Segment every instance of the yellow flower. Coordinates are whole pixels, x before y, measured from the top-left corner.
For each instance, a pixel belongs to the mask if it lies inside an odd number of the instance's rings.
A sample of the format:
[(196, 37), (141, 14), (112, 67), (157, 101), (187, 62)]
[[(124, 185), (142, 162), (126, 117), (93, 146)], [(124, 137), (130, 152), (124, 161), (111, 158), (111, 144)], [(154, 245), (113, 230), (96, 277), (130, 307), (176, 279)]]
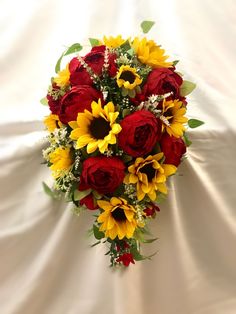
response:
[(167, 164), (160, 164), (159, 162), (163, 157), (163, 153), (159, 153), (155, 155), (150, 155), (145, 159), (140, 157), (136, 159), (134, 164), (128, 167), (129, 172), (126, 176), (124, 180), (124, 184), (136, 184), (137, 192), (137, 197), (140, 202), (146, 195), (153, 201), (155, 201), (157, 197), (156, 192), (159, 191), (162, 193), (167, 194), (166, 179), (169, 176), (175, 173), (177, 169), (175, 166)]
[(70, 148), (66, 147), (57, 147), (53, 152), (49, 154), (49, 160), (52, 165), (50, 167), (51, 170), (54, 171), (54, 176), (56, 177), (60, 176), (61, 173), (69, 169), (73, 162), (71, 155), (71, 153)]
[(69, 82), (70, 76), (69, 65), (67, 64), (66, 68), (63, 70), (58, 72), (58, 76), (54, 78), (54, 82), (60, 87), (64, 87), (69, 85), (70, 81)]
[(165, 55), (165, 50), (160, 48), (160, 46), (157, 46), (155, 42), (152, 40), (148, 40), (144, 37), (143, 39), (139, 39), (138, 37), (135, 37), (132, 46), (136, 53), (140, 62), (151, 66), (155, 68), (158, 67), (171, 67), (173, 63), (171, 62), (167, 62), (168, 56)]
[(184, 116), (186, 112), (186, 108), (183, 105), (181, 101), (177, 100), (173, 100), (167, 101), (164, 98), (163, 103), (162, 114), (160, 118), (162, 122), (162, 131), (166, 130), (166, 131), (170, 136), (174, 136), (178, 138), (182, 136), (183, 136), (183, 132), (185, 131), (185, 127), (182, 125), (188, 121), (188, 118)]
[(109, 48), (116, 48), (121, 46), (126, 40), (124, 40), (121, 36), (121, 35), (116, 36), (118, 37), (111, 37), (113, 36), (108, 37), (104, 36), (103, 39), (104, 44)]
[(60, 128), (62, 125), (62, 124), (59, 120), (59, 119), (58, 115), (53, 114), (49, 114), (51, 115), (45, 117), (44, 122), (45, 126), (46, 126), (48, 131), (51, 132), (53, 132), (56, 128)]
[(129, 205), (125, 199), (121, 198), (112, 197), (110, 201), (111, 202), (100, 200), (97, 201), (99, 207), (104, 210), (99, 216), (97, 220), (101, 225), (99, 230), (105, 232), (105, 236), (113, 240), (118, 236), (119, 240), (125, 238), (123, 237), (130, 238), (133, 236), (137, 223), (135, 219), (135, 215), (136, 211), (132, 205)]
[(116, 78), (117, 79), (117, 83), (119, 87), (123, 87), (122, 86), (126, 89), (127, 89), (131, 90), (142, 83), (142, 79), (140, 77), (136, 72), (136, 69), (131, 67), (128, 65), (122, 65), (119, 69), (119, 71)]
[(98, 148), (101, 153), (104, 153), (107, 149), (109, 144), (116, 144), (116, 136), (121, 130), (121, 126), (117, 123), (115, 121), (119, 114), (119, 112), (115, 112), (114, 104), (111, 101), (102, 108), (100, 98), (97, 104), (94, 100), (91, 105), (92, 111), (84, 110), (84, 113), (78, 113), (77, 120), (68, 123), (73, 129), (70, 136), (72, 140), (77, 140), (76, 148), (79, 149), (83, 147), (87, 146), (87, 153), (89, 154), (94, 152)]

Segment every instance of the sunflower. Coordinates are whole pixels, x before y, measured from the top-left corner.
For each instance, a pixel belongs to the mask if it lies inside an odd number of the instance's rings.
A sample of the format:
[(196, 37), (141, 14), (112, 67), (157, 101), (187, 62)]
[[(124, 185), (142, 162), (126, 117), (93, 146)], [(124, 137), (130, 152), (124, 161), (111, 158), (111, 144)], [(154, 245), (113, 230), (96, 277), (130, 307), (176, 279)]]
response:
[(73, 129), (70, 136), (72, 140), (77, 140), (76, 149), (79, 149), (83, 147), (87, 146), (87, 153), (89, 154), (94, 152), (98, 148), (101, 153), (104, 153), (107, 149), (109, 144), (116, 144), (116, 136), (121, 130), (121, 126), (117, 123), (115, 121), (119, 114), (119, 112), (115, 112), (115, 106), (111, 101), (102, 108), (100, 98), (97, 104), (94, 100), (91, 105), (92, 111), (84, 110), (84, 113), (78, 113), (77, 120), (68, 123)]
[(173, 63), (171, 62), (167, 62), (168, 56), (165, 55), (165, 50), (160, 48), (160, 46), (157, 46), (155, 42), (152, 40), (148, 40), (144, 37), (141, 41), (138, 37), (135, 37), (133, 41), (132, 46), (140, 61), (141, 62), (145, 64), (149, 65), (155, 68), (158, 67), (171, 67)]
[(49, 154), (49, 160), (52, 165), (50, 167), (51, 170), (54, 171), (54, 177), (58, 177), (62, 174), (61, 173), (69, 169), (73, 162), (71, 155), (71, 151), (69, 147), (59, 147)]
[(70, 81), (69, 82), (70, 76), (69, 65), (67, 64), (66, 68), (63, 70), (58, 72), (58, 76), (54, 78), (54, 82), (58, 85), (57, 86), (61, 87), (65, 87), (69, 85)]
[(129, 172), (126, 176), (124, 180), (124, 184), (136, 184), (137, 192), (137, 197), (139, 201), (143, 200), (146, 194), (153, 201), (155, 201), (157, 197), (156, 192), (159, 191), (162, 193), (167, 194), (166, 179), (169, 176), (175, 173), (177, 169), (174, 165), (164, 164), (160, 164), (160, 160), (163, 158), (164, 154), (163, 153), (159, 153), (155, 155), (150, 155), (145, 159), (140, 157), (136, 159), (134, 164), (128, 167)]
[(136, 72), (136, 69), (131, 67), (128, 65), (122, 65), (119, 69), (116, 79), (117, 80), (117, 84), (119, 87), (123, 87), (122, 86), (126, 89), (127, 89), (131, 90), (142, 83), (142, 79), (140, 77)]
[(49, 114), (51, 115), (45, 117), (44, 121), (43, 121), (49, 132), (53, 132), (56, 128), (60, 128), (62, 125), (62, 124), (59, 120), (59, 119), (58, 115), (53, 114)]
[(129, 205), (125, 199), (121, 198), (112, 197), (110, 201), (111, 202), (100, 200), (97, 201), (99, 207), (104, 210), (97, 219), (98, 223), (102, 223), (99, 230), (105, 232), (105, 236), (113, 240), (118, 236), (119, 240), (125, 238), (123, 237), (130, 238), (133, 236), (137, 223), (135, 219), (136, 209), (131, 205)]
[(126, 40), (125, 40), (120, 36), (122, 35), (117, 35), (119, 36), (113, 37), (112, 36), (108, 37), (104, 36), (103, 39), (104, 44), (109, 48), (117, 48), (121, 46)]
[(183, 105), (181, 101), (177, 100), (173, 100), (167, 101), (164, 98), (162, 106), (162, 114), (160, 118), (162, 122), (162, 131), (166, 130), (166, 131), (170, 136), (174, 136), (178, 138), (182, 136), (183, 136), (183, 132), (185, 131), (185, 127), (182, 125), (188, 121), (188, 118), (184, 116), (186, 112), (186, 108)]

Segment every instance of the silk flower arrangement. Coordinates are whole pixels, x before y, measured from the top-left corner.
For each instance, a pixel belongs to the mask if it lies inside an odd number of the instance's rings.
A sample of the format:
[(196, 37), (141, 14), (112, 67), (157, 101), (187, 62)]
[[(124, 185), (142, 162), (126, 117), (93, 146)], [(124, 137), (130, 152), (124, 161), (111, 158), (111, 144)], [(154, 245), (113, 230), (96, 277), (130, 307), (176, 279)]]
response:
[[(63, 193), (67, 200), (75, 205), (74, 213), (78, 214), (83, 210), (92, 210), (95, 217), (91, 232), (98, 241), (93, 244), (107, 243), (111, 266), (128, 264), (151, 257), (141, 255), (140, 244), (152, 242), (156, 239), (149, 239), (148, 222), (155, 217), (159, 209), (158, 205), (165, 197), (168, 192), (167, 181), (170, 176), (174, 175), (186, 151), (186, 147), (191, 144), (186, 134), (186, 126), (195, 127), (201, 125), (203, 121), (186, 118), (187, 102), (186, 97), (196, 85), (183, 79), (181, 74), (175, 70), (178, 61), (170, 62), (161, 46), (143, 36), (125, 39), (120, 36), (114, 37), (105, 37), (101, 40), (90, 38), (91, 50), (82, 57), (78, 53), (83, 47), (79, 44), (74, 44), (63, 53), (56, 65), (56, 76), (52, 78), (47, 95), (41, 102), (49, 106), (50, 113), (44, 120), (48, 133), (47, 138), (49, 145), (43, 152), (44, 161), (50, 169), (55, 180), (52, 190), (44, 183), (44, 190), (56, 199)], [(64, 69), (60, 69), (63, 57), (72, 53), (77, 55), (68, 62)], [(147, 33), (155, 23), (145, 20), (141, 25), (143, 33)]]

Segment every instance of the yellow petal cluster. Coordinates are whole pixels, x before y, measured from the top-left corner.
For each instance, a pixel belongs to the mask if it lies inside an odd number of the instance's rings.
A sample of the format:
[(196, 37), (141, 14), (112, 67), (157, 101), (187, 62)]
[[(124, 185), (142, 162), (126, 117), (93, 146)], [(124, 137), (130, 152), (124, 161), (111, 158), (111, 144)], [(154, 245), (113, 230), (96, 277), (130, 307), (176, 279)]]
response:
[(69, 85), (70, 81), (68, 80), (70, 80), (70, 76), (69, 65), (67, 64), (66, 68), (61, 71), (58, 72), (58, 76), (54, 78), (54, 82), (58, 85), (57, 86), (61, 87), (65, 87)]
[(166, 130), (166, 131), (170, 136), (174, 136), (178, 138), (182, 136), (185, 129), (184, 125), (188, 120), (188, 118), (184, 116), (186, 112), (186, 109), (182, 102), (178, 100), (174, 100), (166, 101), (164, 98), (162, 106), (162, 114), (160, 118), (162, 122), (162, 131)]
[(71, 155), (71, 151), (69, 147), (57, 147), (53, 152), (49, 154), (49, 160), (52, 165), (50, 167), (51, 170), (54, 171), (54, 176), (56, 177), (60, 176), (60, 173), (69, 169), (73, 162)]
[(167, 62), (168, 56), (165, 55), (165, 50), (160, 48), (153, 40), (147, 40), (145, 37), (141, 39), (137, 37), (135, 37), (133, 41), (132, 46), (140, 61), (140, 62), (151, 66), (155, 68), (158, 67), (171, 67), (173, 63), (171, 62)]
[(113, 37), (112, 36), (108, 37), (104, 36), (103, 39), (104, 44), (109, 48), (117, 48), (121, 46), (126, 40), (121, 37), (121, 35), (117, 35), (119, 36)]
[(131, 90), (142, 83), (142, 80), (138, 74), (136, 68), (133, 68), (128, 65), (122, 65), (119, 69), (116, 79), (117, 80), (117, 84), (119, 87), (123, 87), (122, 86), (126, 89), (127, 89)]
[(125, 199), (121, 198), (112, 197), (110, 201), (98, 200), (97, 202), (99, 207), (104, 210), (99, 216), (97, 220), (101, 225), (99, 230), (105, 233), (105, 236), (113, 240), (118, 236), (119, 239), (123, 239), (124, 237), (129, 238), (133, 236), (136, 226), (137, 228), (137, 223), (135, 219), (136, 210), (133, 206), (128, 204), (128, 203)]
[(124, 179), (124, 184), (136, 184), (137, 193), (137, 197), (139, 201), (143, 200), (146, 195), (154, 202), (157, 198), (157, 191), (160, 191), (162, 193), (167, 194), (166, 181), (167, 177), (175, 173), (177, 169), (174, 165), (166, 164), (161, 164), (160, 161), (163, 157), (163, 153), (159, 153), (155, 155), (150, 155), (144, 159), (140, 157), (136, 159), (134, 164), (128, 167), (129, 172)]
[(49, 114), (51, 115), (45, 117), (44, 122), (44, 123), (46, 127), (49, 132), (53, 132), (56, 128), (60, 128), (62, 125), (62, 124), (59, 120), (59, 119), (58, 115), (53, 114)]
[(90, 154), (94, 152), (97, 148), (103, 154), (107, 149), (109, 144), (116, 144), (116, 136), (121, 130), (121, 126), (115, 122), (120, 112), (115, 112), (115, 105), (111, 102), (107, 103), (104, 107), (102, 107), (100, 99), (97, 104), (94, 100), (91, 105), (92, 112), (85, 110), (84, 113), (78, 113), (77, 121), (73, 121), (69, 123), (69, 124), (73, 129), (70, 135), (71, 139), (77, 140), (76, 149), (87, 147), (87, 153)]

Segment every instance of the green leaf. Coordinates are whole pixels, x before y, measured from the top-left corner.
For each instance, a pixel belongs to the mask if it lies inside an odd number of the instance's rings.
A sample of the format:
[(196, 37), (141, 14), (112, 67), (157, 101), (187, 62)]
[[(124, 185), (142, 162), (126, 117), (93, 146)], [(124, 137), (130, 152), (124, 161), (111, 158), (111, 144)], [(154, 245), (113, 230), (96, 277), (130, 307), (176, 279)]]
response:
[(42, 105), (48, 105), (48, 99), (45, 97), (41, 99), (40, 102)]
[(175, 66), (178, 64), (179, 60), (174, 60), (173, 63), (174, 67)]
[(131, 90), (128, 91), (128, 95), (130, 98), (134, 98), (136, 94), (135, 91), (135, 89)]
[(60, 71), (61, 61), (64, 56), (74, 53), (78, 51), (82, 50), (83, 47), (78, 43), (76, 43), (72, 45), (65, 50), (60, 57), (57, 62), (55, 68), (55, 72), (58, 73)]
[(98, 191), (93, 190), (92, 193), (94, 197), (98, 200), (102, 198), (102, 195), (97, 192)]
[(187, 147), (189, 147), (192, 143), (189, 139), (186, 133), (183, 134), (183, 139)]
[(155, 203), (159, 204), (164, 201), (165, 201), (167, 196), (165, 195), (167, 194), (159, 193), (158, 192), (157, 199), (156, 197)]
[(91, 245), (91, 247), (93, 247), (101, 243), (100, 239), (99, 241), (98, 241)]
[(74, 193), (74, 199), (75, 201), (79, 201), (91, 193), (91, 189), (88, 189), (83, 191), (75, 190)]
[(123, 97), (126, 97), (128, 94), (128, 90), (123, 87), (122, 88), (121, 93)]
[(123, 109), (122, 114), (123, 119), (124, 117), (130, 114), (130, 109), (126, 108), (127, 109)]
[(93, 38), (89, 38), (89, 41), (92, 47), (97, 46), (100, 44), (98, 39)]
[(144, 255), (143, 257), (138, 250), (134, 247), (133, 246), (130, 250), (130, 252), (133, 256), (133, 258), (137, 261), (145, 260), (146, 259)]
[(133, 48), (131, 48), (126, 52), (132, 57), (133, 56), (135, 52)]
[(141, 26), (143, 33), (146, 33), (144, 34), (148, 33), (155, 23), (154, 21), (143, 21), (141, 24)]
[(188, 122), (189, 127), (192, 128), (196, 128), (202, 125), (203, 123), (204, 125), (204, 122), (200, 120), (196, 119), (189, 119)]
[(125, 154), (123, 154), (122, 159), (124, 162), (129, 162), (133, 159), (132, 156)]
[(60, 199), (61, 196), (59, 192), (58, 191), (54, 191), (44, 182), (42, 182), (43, 187), (44, 191), (46, 194), (54, 199), (58, 199), (56, 200)]
[(154, 238), (150, 239), (143, 239), (143, 241), (141, 242), (146, 243), (151, 243), (157, 240), (159, 238)]
[(100, 239), (104, 238), (104, 233), (98, 230), (100, 229), (95, 225), (93, 225), (93, 229), (94, 237), (98, 240), (102, 240)]
[(120, 47), (122, 49), (126, 51), (126, 52), (130, 50), (131, 48), (131, 46), (129, 40), (125, 41)]
[(192, 82), (185, 80), (184, 80), (180, 88), (180, 94), (182, 97), (186, 96), (192, 92), (196, 87), (196, 84)]

